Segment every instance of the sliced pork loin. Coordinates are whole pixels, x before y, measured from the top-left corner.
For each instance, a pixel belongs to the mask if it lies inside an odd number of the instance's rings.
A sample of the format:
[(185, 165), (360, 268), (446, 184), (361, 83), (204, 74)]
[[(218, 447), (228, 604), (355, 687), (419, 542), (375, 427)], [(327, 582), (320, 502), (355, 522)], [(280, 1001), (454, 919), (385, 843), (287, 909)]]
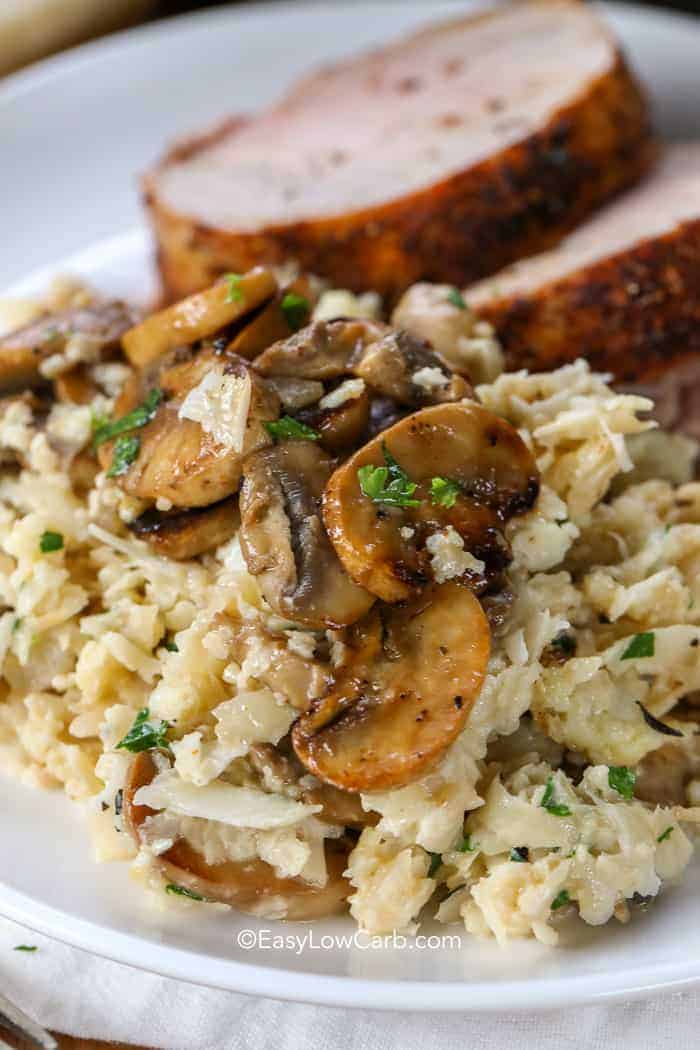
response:
[(508, 368), (552, 369), (580, 357), (586, 357), (595, 368), (612, 373), (619, 381), (638, 381), (668, 374), (670, 367), (685, 362), (680, 377), (693, 374), (687, 367), (700, 356), (700, 142), (670, 146), (650, 178), (609, 205), (565, 239), (556, 249), (523, 261), (468, 289), (464, 296), (480, 318), (492, 322), (503, 345)]
[(231, 120), (215, 131), (174, 148), (145, 179), (145, 197), (155, 231), (164, 286), (171, 299), (208, 285), (221, 271), (243, 271), (260, 262), (298, 261), (302, 268), (350, 289), (373, 288), (392, 299), (419, 278), (464, 285), (516, 259), (552, 245), (597, 205), (641, 175), (652, 155), (646, 104), (609, 31), (587, 5), (569, 0), (543, 0), (535, 3), (519, 3), (431, 27), (384, 49), (325, 69), (300, 82), (276, 107), (253, 118)]

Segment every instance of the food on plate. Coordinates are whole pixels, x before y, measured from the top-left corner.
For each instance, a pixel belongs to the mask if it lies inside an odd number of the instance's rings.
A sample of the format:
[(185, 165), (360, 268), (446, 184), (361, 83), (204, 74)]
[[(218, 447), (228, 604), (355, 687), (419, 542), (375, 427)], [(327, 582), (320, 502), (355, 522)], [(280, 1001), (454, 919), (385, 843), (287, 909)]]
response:
[[(148, 899), (162, 907), (237, 909), (270, 919), (306, 920), (346, 911), (368, 932), (414, 931), (425, 908), (439, 920), (500, 941), (529, 935), (554, 945), (562, 921), (576, 913), (590, 924), (627, 920), (638, 899), (648, 901), (686, 868), (700, 811), (700, 585), (700, 483), (693, 480), (694, 441), (662, 432), (649, 418), (649, 399), (616, 391), (582, 359), (551, 372), (503, 371), (503, 348), (453, 286), (420, 284), (406, 293), (389, 323), (379, 300), (261, 268), (227, 276), (194, 298), (146, 317), (95, 351), (14, 385), (0, 402), (0, 762), (18, 779), (64, 790), (88, 809), (98, 860), (128, 860)], [(13, 308), (18, 333), (2, 337), (9, 361), (28, 329), (78, 308), (89, 317), (106, 317), (115, 306), (82, 286), (64, 283), (45, 300)]]
[(651, 175), (580, 226), (552, 251), (526, 259), (469, 288), (463, 295), (475, 313), (494, 327), (509, 366), (548, 370), (584, 356), (594, 367), (610, 372), (619, 380), (636, 382), (664, 375), (671, 366), (697, 358), (700, 348), (700, 143), (669, 145)]
[(644, 173), (653, 155), (646, 102), (612, 35), (589, 6), (567, 0), (507, 5), (430, 27), (373, 53), (329, 66), (299, 81), (277, 105), (257, 115), (237, 117), (172, 149), (145, 178), (145, 197), (158, 246), (158, 260), (165, 290), (171, 300), (206, 287), (223, 271), (242, 272), (261, 262), (276, 264), (295, 260), (302, 270), (323, 276), (339, 288), (374, 289), (392, 300), (418, 279), (465, 285), (519, 258), (552, 245), (589, 212)]

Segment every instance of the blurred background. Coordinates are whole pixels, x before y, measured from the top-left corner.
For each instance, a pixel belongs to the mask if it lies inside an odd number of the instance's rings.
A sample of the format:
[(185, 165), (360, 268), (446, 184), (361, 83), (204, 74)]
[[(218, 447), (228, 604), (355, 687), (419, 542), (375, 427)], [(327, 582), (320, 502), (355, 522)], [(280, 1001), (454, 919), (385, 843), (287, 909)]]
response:
[[(35, 60), (85, 40), (134, 24), (212, 6), (217, 6), (233, 0), (133, 0), (0, 0), (0, 76), (16, 70)], [(700, 14), (700, 0), (657, 0), (654, 6), (673, 8)], [(430, 0), (426, 0), (426, 13), (430, 8)], [(247, 0), (237, 0), (241, 5)]]

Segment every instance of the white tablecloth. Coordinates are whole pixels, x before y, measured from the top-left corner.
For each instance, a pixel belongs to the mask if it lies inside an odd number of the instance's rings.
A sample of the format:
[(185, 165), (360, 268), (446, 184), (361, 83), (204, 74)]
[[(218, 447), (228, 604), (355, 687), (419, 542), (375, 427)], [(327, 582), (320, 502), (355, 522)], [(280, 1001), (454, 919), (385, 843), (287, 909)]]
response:
[[(508, 1014), (506, 1003), (502, 1015), (409, 1014), (356, 1011), (285, 1003), (202, 989), (144, 973), (76, 951), (4, 920), (0, 920), (0, 987), (7, 996), (45, 1026), (75, 1035), (134, 1043), (169, 1050), (387, 1050), (625, 1050), (696, 1050), (700, 1044), (700, 993), (669, 994), (647, 1001), (606, 1006), (574, 1007), (538, 1014)], [(12, 951), (17, 944), (38, 945), (34, 953)]]

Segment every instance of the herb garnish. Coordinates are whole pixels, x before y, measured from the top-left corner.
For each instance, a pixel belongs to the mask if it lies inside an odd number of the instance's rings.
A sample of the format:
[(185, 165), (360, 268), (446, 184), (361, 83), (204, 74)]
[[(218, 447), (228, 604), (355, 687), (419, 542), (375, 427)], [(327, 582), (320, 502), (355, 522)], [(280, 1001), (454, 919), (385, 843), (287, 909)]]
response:
[(179, 649), (176, 643), (172, 640), (165, 640), (162, 644), (165, 649), (170, 652), (179, 652)]
[(657, 838), (657, 843), (660, 843), (666, 841), (674, 830), (674, 825), (671, 825), (664, 830)]
[(524, 863), (529, 861), (529, 852), (528, 847), (513, 847), (510, 852), (510, 858), (511, 862)]
[(293, 439), (316, 441), (320, 437), (319, 433), (307, 425), (297, 420), (290, 416), (286, 415), (277, 420), (265, 422), (265, 427), (270, 435), (276, 440)]
[(625, 766), (609, 766), (608, 779), (609, 786), (625, 799), (630, 800), (633, 796), (636, 777), (636, 772)]
[(42, 553), (49, 553), (61, 550), (64, 546), (63, 534), (49, 530), (45, 530), (41, 536), (39, 545)]
[(18, 951), (32, 953), (37, 951), (38, 947), (35, 945), (27, 945), (21, 944), (14, 947), (13, 950)]
[(547, 780), (544, 793), (540, 805), (544, 808), (551, 814), (556, 816), (563, 817), (571, 814), (571, 810), (566, 804), (554, 802), (554, 782), (551, 775)]
[(362, 494), (369, 498), (374, 502), (383, 503), (392, 506), (405, 508), (419, 506), (419, 501), (412, 497), (417, 487), (416, 483), (412, 482), (390, 452), (385, 443), (381, 445), (386, 466), (376, 467), (368, 464), (358, 469), (357, 474)]
[(431, 859), (430, 864), (428, 871), (428, 877), (433, 877), (441, 865), (442, 859), (440, 854), (431, 852), (430, 855)]
[(570, 903), (570, 897), (569, 893), (566, 889), (562, 889), (557, 895), (551, 903), (551, 910), (555, 911), (565, 906)]
[(554, 637), (551, 641), (550, 645), (558, 650), (567, 657), (575, 654), (577, 647), (577, 642), (575, 636), (565, 631), (563, 631)]
[(680, 738), (684, 736), (683, 732), (662, 722), (649, 712), (640, 701), (636, 701), (641, 710), (645, 721), (650, 728), (664, 735)]
[(199, 902), (203, 902), (207, 899), (188, 888), (172, 883), (168, 883), (165, 888), (165, 892), (170, 894), (182, 896)]
[(447, 294), (447, 300), (453, 305), (462, 310), (467, 310), (467, 305), (460, 291), (456, 288), (451, 288)]
[(477, 844), (472, 843), (471, 836), (468, 832), (459, 844), (455, 847), (456, 851), (466, 853), (475, 852), (478, 848)]
[(171, 726), (170, 722), (163, 720), (156, 722), (149, 722), (150, 713), (148, 708), (143, 708), (137, 715), (131, 728), (122, 740), (116, 745), (116, 749), (124, 749), (133, 753), (137, 753), (157, 748), (168, 747), (166, 735)]
[(444, 478), (440, 476), (436, 476), (431, 479), (431, 501), (433, 505), (440, 505), (450, 509), (454, 506), (460, 493), (461, 489), (459, 483), (453, 480)]
[(111, 464), (106, 474), (107, 477), (115, 477), (120, 476), (127, 472), (137, 457), (140, 449), (140, 438), (136, 435), (124, 434), (117, 438), (114, 445), (112, 460)]
[(310, 306), (309, 302), (305, 297), (293, 292), (288, 292), (284, 296), (281, 302), (281, 309), (289, 326), (292, 331), (297, 331), (305, 324), (309, 317), (310, 313)]
[(153, 418), (163, 397), (163, 391), (157, 388), (152, 388), (144, 401), (127, 414), (114, 421), (104, 421), (99, 417), (94, 419), (93, 447), (97, 449), (103, 443), (131, 430), (143, 427)]
[(654, 632), (643, 632), (633, 637), (620, 657), (621, 660), (633, 659), (653, 657), (655, 652), (655, 637)]
[(233, 273), (223, 275), (228, 287), (226, 299), (226, 303), (232, 303), (243, 302), (244, 298), (243, 292), (240, 287), (240, 283), (242, 279), (242, 275)]

